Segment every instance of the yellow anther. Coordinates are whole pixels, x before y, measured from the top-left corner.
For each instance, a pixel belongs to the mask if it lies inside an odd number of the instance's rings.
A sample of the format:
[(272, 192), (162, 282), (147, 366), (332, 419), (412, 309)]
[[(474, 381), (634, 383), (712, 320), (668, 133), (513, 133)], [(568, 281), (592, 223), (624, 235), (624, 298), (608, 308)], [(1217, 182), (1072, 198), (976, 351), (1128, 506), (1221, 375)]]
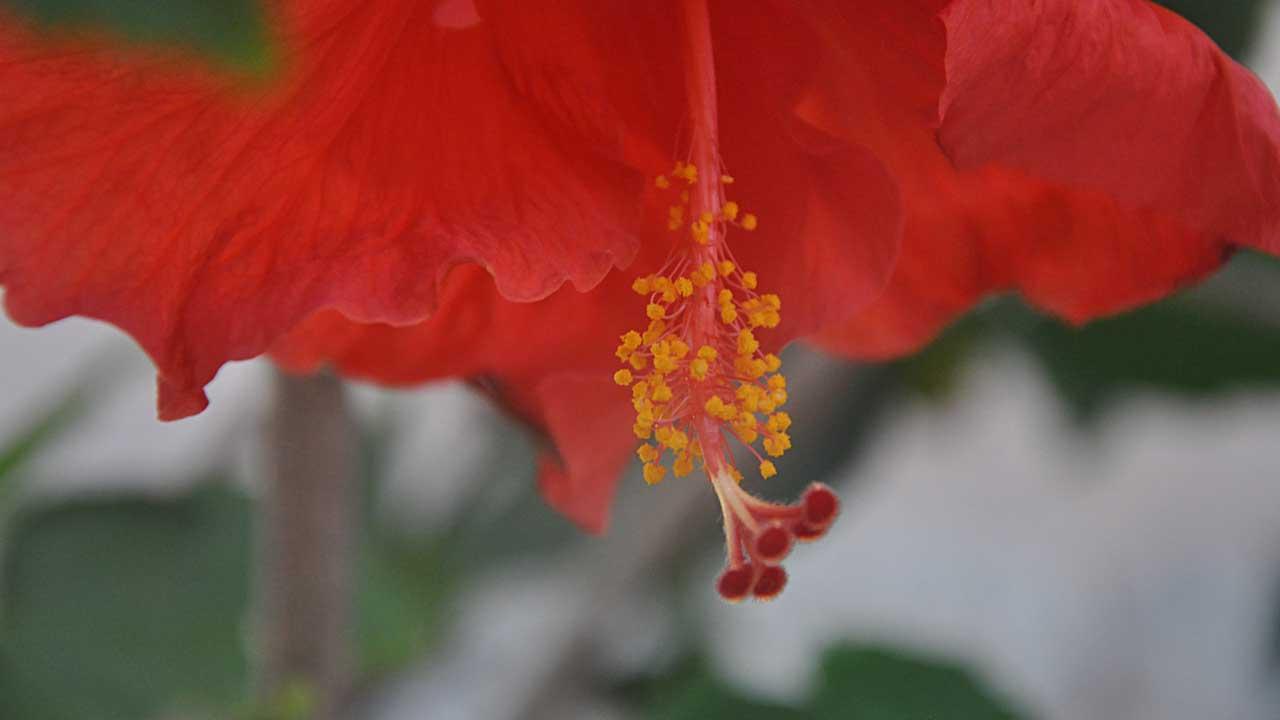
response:
[(753, 413), (759, 411), (759, 402), (764, 392), (759, 386), (752, 384), (744, 384), (739, 387), (736, 394), (742, 409), (747, 412)]
[(676, 451), (682, 451), (688, 446), (689, 440), (687, 435), (684, 431), (677, 429), (672, 429), (664, 443), (668, 447)]
[(709, 244), (709, 225), (699, 220), (691, 224), (691, 235), (696, 243), (703, 245)]
[(637, 423), (633, 425), (633, 432), (638, 439), (649, 439), (651, 435), (651, 427), (649, 427), (637, 422)]
[(753, 380), (757, 379), (765, 374), (765, 365), (763, 360), (751, 358), (749, 355), (740, 355), (735, 360), (735, 368), (741, 375)]
[(652, 290), (652, 276), (638, 277), (632, 284), (632, 289), (638, 294), (644, 295), (649, 294)]
[(791, 442), (789, 436), (785, 433), (777, 433), (764, 438), (762, 445), (767, 454), (773, 457), (781, 457), (791, 446)]
[(710, 225), (715, 219), (713, 214), (709, 211), (703, 211), (699, 217), (700, 222), (706, 225)]
[(761, 296), (762, 302), (767, 306), (775, 310), (779, 310), (781, 307), (781, 299), (777, 294), (769, 293)]
[(645, 443), (640, 446), (637, 450), (637, 454), (641, 461), (648, 463), (656, 462), (660, 456), (660, 451), (652, 445)]
[(664, 479), (666, 472), (666, 468), (661, 465), (653, 463), (648, 463), (644, 465), (643, 474), (644, 479), (647, 484), (652, 485), (658, 484)]
[(726, 185), (734, 183), (734, 179), (731, 175), (725, 174), (721, 174), (721, 182)]
[(745, 272), (742, 276), (742, 282), (745, 287), (749, 289), (755, 289), (758, 283), (758, 279), (755, 272)]
[(767, 385), (771, 390), (782, 389), (786, 387), (786, 378), (782, 375), (771, 375), (767, 381)]
[(619, 345), (615, 351), (615, 356), (622, 361), (627, 361), (633, 351), (624, 345)]
[(735, 265), (732, 261), (724, 260), (719, 263), (718, 269), (722, 277), (728, 277), (735, 271)]
[(735, 322), (738, 314), (735, 308), (731, 306), (726, 306), (721, 308), (720, 315), (722, 321), (726, 324), (731, 324)]
[(702, 448), (700, 442), (695, 440), (690, 443), (690, 446), (688, 451), (693, 457), (700, 458), (702, 457)]
[(713, 417), (726, 421), (731, 420), (735, 417), (737, 412), (735, 406), (725, 404), (719, 396), (712, 396), (704, 405), (704, 410)]
[(684, 216), (684, 205), (673, 205), (669, 207), (669, 219), (673, 219), (678, 221), (682, 221)]
[(733, 422), (733, 428), (738, 437), (746, 444), (753, 444), (758, 437), (758, 421), (754, 414), (749, 412), (740, 412), (738, 416)]
[(672, 467), (674, 476), (678, 478), (684, 477), (690, 474), (693, 469), (693, 461), (688, 452), (678, 453)]
[(760, 463), (759, 470), (762, 477), (767, 479), (776, 475), (777, 474), (777, 470), (773, 462), (767, 460)]
[(690, 376), (699, 381), (706, 379), (709, 369), (709, 365), (706, 359), (698, 357), (690, 362)]
[(670, 426), (663, 426), (657, 428), (654, 432), (654, 438), (659, 444), (664, 446), (668, 445), (668, 442), (673, 431)]
[(727, 201), (723, 206), (721, 212), (723, 217), (728, 220), (731, 221), (735, 220), (739, 212), (739, 205), (733, 201)]
[(737, 339), (737, 348), (739, 355), (746, 356), (754, 354), (759, 348), (759, 343), (750, 329), (744, 329), (739, 332)]
[(694, 289), (694, 284), (688, 277), (680, 277), (674, 283), (676, 291), (683, 297), (688, 297), (692, 296)]
[(771, 432), (781, 432), (787, 430), (791, 424), (791, 420), (787, 412), (778, 412), (769, 416), (766, 426)]
[(717, 298), (719, 304), (723, 306), (733, 302), (733, 295), (732, 291), (726, 288), (719, 291)]
[(636, 421), (639, 425), (651, 428), (656, 420), (653, 411), (652, 403), (645, 399), (633, 400), (633, 406), (637, 411)]
[(782, 389), (774, 389), (769, 394), (769, 398), (775, 406), (779, 407), (787, 403), (788, 397), (786, 390)]
[(747, 213), (742, 217), (741, 226), (744, 230), (751, 231), (755, 230), (758, 225), (758, 219), (753, 213)]
[(642, 354), (636, 353), (629, 357), (628, 361), (634, 370), (644, 370), (648, 365), (648, 358)]
[(762, 306), (760, 302), (754, 300), (749, 303), (744, 304), (744, 308), (750, 305), (748, 309), (748, 324), (753, 327), (761, 327), (772, 328), (777, 326), (780, 322), (780, 314), (777, 310)]
[(780, 369), (782, 364), (781, 360), (777, 355), (770, 353), (765, 356), (766, 369), (770, 372), (776, 372)]
[(655, 303), (651, 303), (647, 305), (646, 312), (647, 317), (652, 320), (660, 320), (664, 318), (666, 314), (666, 310), (662, 305)]
[(632, 385), (632, 391), (633, 399), (638, 399), (646, 397), (649, 392), (649, 386), (648, 382), (643, 380)]
[(633, 381), (633, 377), (631, 371), (626, 369), (616, 371), (613, 377), (615, 383), (621, 386), (629, 386)]
[(634, 350), (641, 346), (642, 340), (641, 334), (634, 330), (631, 330), (621, 336), (622, 346), (630, 350)]
[(676, 360), (667, 355), (654, 356), (654, 370), (661, 375), (665, 375), (670, 373), (677, 369), (678, 364)]
[(705, 359), (709, 361), (715, 360), (718, 354), (715, 348), (708, 345), (704, 345), (697, 351), (697, 357)]
[(673, 169), (672, 176), (683, 179), (690, 184), (696, 183), (698, 174), (697, 166), (691, 163), (687, 164), (678, 161)]
[(642, 336), (642, 344), (651, 344), (657, 341), (665, 331), (666, 327), (664, 320), (652, 320), (647, 330)]
[(772, 457), (779, 457), (784, 454), (784, 451), (776, 437), (777, 436), (768, 436), (764, 438), (762, 445), (766, 453)]
[(664, 383), (654, 386), (651, 396), (654, 403), (665, 403), (670, 401), (673, 397), (672, 389)]
[(730, 475), (736, 482), (741, 483), (743, 479), (741, 472), (735, 467), (731, 466), (730, 465), (729, 470)]
[(678, 337), (672, 339), (669, 344), (671, 354), (677, 359), (683, 359), (688, 353), (690, 349), (689, 345), (679, 338)]
[(670, 187), (670, 183), (668, 179), (665, 175), (660, 175), (655, 178), (655, 186), (660, 189), (667, 189)]

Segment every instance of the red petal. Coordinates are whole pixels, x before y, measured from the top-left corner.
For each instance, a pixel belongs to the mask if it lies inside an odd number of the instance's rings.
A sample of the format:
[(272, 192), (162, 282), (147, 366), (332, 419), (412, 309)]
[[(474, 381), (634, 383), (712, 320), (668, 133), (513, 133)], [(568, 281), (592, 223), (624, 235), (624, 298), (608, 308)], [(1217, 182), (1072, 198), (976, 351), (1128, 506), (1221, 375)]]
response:
[(916, 212), (909, 215), (901, 257), (884, 295), (850, 321), (826, 329), (816, 339), (824, 347), (850, 356), (881, 359), (912, 352), (932, 338), (945, 324), (993, 291), (1016, 289), (1031, 303), (1078, 323), (1164, 296), (1216, 269), (1224, 259), (1224, 246), (1217, 237), (1195, 233), (1157, 213), (1121, 209), (1114, 199), (1101, 193), (1069, 190), (1009, 171), (997, 170), (960, 174), (939, 167), (932, 190), (916, 189), (911, 198)]
[(626, 265), (636, 251), (634, 194), (644, 178), (595, 154), (595, 145), (563, 132), (549, 133), (541, 113), (515, 94), (484, 23), (460, 32), (435, 26), (429, 5), (412, 0), (372, 3), (336, 0), (325, 3), (292, 3), (282, 10), (275, 27), (282, 47), (282, 77), (268, 87), (243, 87), (191, 63), (153, 51), (114, 51), (94, 42), (39, 39), (10, 18), (0, 26), (0, 197), (0, 274), (9, 311), (19, 323), (42, 324), (76, 313), (107, 320), (131, 332), (155, 360), (161, 374), (161, 416), (174, 419), (204, 407), (202, 388), (224, 361), (258, 355), (281, 333), (318, 308), (331, 307), (363, 320), (405, 323), (423, 319), (434, 302), (435, 281), (454, 263), (472, 259), (491, 269), (503, 294), (523, 301), (544, 296), (567, 279), (590, 288), (614, 265)]
[(610, 506), (619, 476), (631, 458), (637, 440), (629, 428), (634, 414), (624, 394), (607, 376), (562, 374), (550, 377), (538, 385), (537, 396), (556, 452), (545, 454), (541, 464), (539, 487), (550, 505), (590, 532), (602, 533), (608, 522)]
[(517, 91), (537, 105), (546, 118), (590, 144), (596, 151), (654, 175), (667, 170), (672, 163), (672, 141), (678, 134), (684, 108), (684, 86), (679, 64), (680, 15), (669, 0), (634, 3), (603, 3), (596, 0), (477, 0), (478, 8), (490, 26), (504, 70)]
[[(1082, 90), (1117, 82), (1085, 57), (1037, 75), (1041, 57), (1006, 35), (1006, 23), (1017, 27), (1047, 6), (1065, 7), (1071, 3), (1005, 5), (983, 25), (977, 5), (953, 3), (948, 19), (946, 114), (942, 135), (965, 161), (965, 150), (982, 149), (959, 172), (939, 151), (925, 115), (907, 113), (918, 101), (907, 78), (941, 72), (941, 41), (898, 44), (857, 43), (860, 61), (899, 83), (871, 79), (854, 67), (840, 67), (806, 100), (803, 111), (816, 125), (869, 145), (888, 165), (902, 184), (907, 220), (901, 255), (884, 295), (850, 322), (823, 331), (819, 343), (840, 352), (861, 357), (890, 357), (917, 349), (946, 323), (990, 292), (1017, 289), (1034, 304), (1077, 322), (1158, 298), (1214, 269), (1225, 259), (1227, 238), (1243, 241), (1273, 232), (1280, 194), (1275, 182), (1276, 134), (1275, 105), (1240, 99), (1240, 107), (1253, 108), (1227, 126), (1229, 107), (1209, 103), (1206, 123), (1160, 158), (1133, 151), (1119, 134), (1082, 135), (1074, 128), (1127, 124), (1136, 106), (1151, 102), (1175, 116), (1205, 109), (1204, 96), (1180, 86), (1195, 76), (1194, 62), (1178, 65), (1169, 48), (1133, 41), (1128, 57), (1134, 69), (1146, 62), (1164, 68), (1169, 77), (1128, 77), (1124, 102), (1111, 95), (1075, 106), (1064, 89)], [(1085, 167), (1111, 172), (1113, 178), (1150, 178), (1150, 184), (1189, 189), (1205, 178), (1218, 184), (1202, 188), (1198, 199), (1157, 192), (1139, 203), (1123, 182), (1065, 182), (1062, 173)], [(1156, 13), (1203, 55), (1211, 52), (1224, 86), (1256, 87), (1254, 81), (1187, 25)], [(1099, 17), (1054, 30), (1039, 24), (1041, 47), (1050, 47), (1054, 38), (1079, 39), (1079, 32), (1108, 30)], [(1024, 170), (979, 163), (1033, 157), (1036, 176)], [(1242, 154), (1236, 143), (1245, 136), (1255, 137), (1252, 154)], [(981, 37), (958, 38), (957, 17), (977, 25), (960, 24)], [(1147, 118), (1157, 136), (1168, 126)], [(909, 14), (920, 8), (906, 3), (896, 13)], [(862, 29), (833, 25), (835, 31), (857, 33)], [(919, 56), (903, 55), (902, 47), (916, 47)], [(999, 56), (1003, 64), (992, 63), (983, 53)], [(1222, 163), (1212, 173), (1204, 162)]]
[(1202, 32), (1169, 11), (1140, 0), (1048, 0), (1034, 4), (1018, 0), (955, 1), (945, 14), (948, 31), (948, 87), (944, 96), (945, 120), (939, 133), (944, 147), (962, 169), (995, 162), (1029, 172), (1054, 183), (1106, 193), (1123, 209), (1158, 211), (1183, 224), (1188, 230), (1280, 252), (1280, 116), (1270, 93), (1257, 78), (1222, 53)]
[(618, 367), (613, 352), (620, 334), (643, 318), (644, 300), (630, 291), (629, 277), (615, 272), (589, 294), (565, 287), (542, 300), (530, 303), (508, 301), (497, 292), (492, 278), (477, 266), (465, 265), (455, 268), (441, 285), (439, 309), (425, 322), (402, 327), (356, 322), (335, 311), (320, 312), (306, 320), (272, 346), (272, 357), (287, 369), (305, 373), (330, 363), (345, 375), (392, 384), (413, 384), (437, 378), (487, 376), (499, 378), (504, 384), (535, 386), (542, 378), (565, 371), (597, 370), (606, 379)]
[[(565, 463), (548, 466), (543, 483), (555, 502), (591, 526), (602, 516), (606, 498), (594, 490), (613, 480), (577, 468), (623, 465), (635, 443), (626, 395), (607, 381), (617, 366), (612, 351), (620, 334), (644, 321), (644, 301), (629, 291), (631, 277), (657, 269), (675, 238), (665, 230), (666, 207), (652, 204), (646, 209), (644, 254), (626, 275), (613, 275), (588, 295), (564, 289), (535, 304), (510, 303), (495, 296), (490, 280), (474, 267), (458, 267), (443, 285), (440, 310), (426, 322), (406, 327), (354, 323), (336, 311), (316, 314), (275, 346), (272, 354), (285, 366), (304, 371), (332, 361), (343, 373), (393, 383), (411, 383), (449, 375), (478, 376), (521, 416), (549, 432)], [(726, 161), (737, 180), (732, 189), (744, 207), (763, 218), (759, 231), (735, 233), (731, 241), (740, 261), (760, 274), (762, 288), (784, 295), (786, 325), (771, 337), (774, 344), (849, 314), (884, 285), (902, 228), (897, 189), (881, 163), (857, 146), (821, 132), (793, 115), (796, 96), (814, 70), (814, 44), (776, 29), (785, 26), (762, 9), (739, 13), (726, 6), (717, 13)], [(557, 87), (559, 72), (587, 78), (576, 85), (609, 90), (610, 85), (590, 70), (561, 63), (562, 53), (595, 53), (599, 48), (574, 32), (560, 42), (522, 46), (520, 33), (508, 31), (503, 54), (521, 87)], [(605, 403), (621, 414), (607, 426), (594, 413), (544, 411), (530, 388), (540, 388), (546, 378), (565, 371), (594, 374), (600, 394), (580, 401)], [(592, 37), (621, 54), (624, 68), (632, 45), (657, 46), (646, 31), (631, 37), (635, 26), (594, 24), (593, 4), (579, 5), (576, 14), (555, 17), (569, 26), (595, 27)], [(612, 124), (615, 105), (571, 96), (561, 104), (548, 104), (549, 115), (591, 137), (591, 128)], [(670, 124), (673, 140), (684, 103), (679, 97), (667, 109), (635, 126)], [(573, 440), (574, 436), (617, 432), (620, 450), (592, 450), (602, 443)], [(682, 76), (659, 67), (653, 84), (683, 93)], [(636, 145), (626, 141), (609, 151), (628, 158)], [(540, 32), (537, 18), (525, 18), (523, 32)], [(497, 26), (516, 23), (522, 12), (517, 8)], [(550, 37), (563, 36), (563, 26), (543, 28)], [(679, 57), (674, 49), (654, 57)], [(608, 150), (607, 136), (595, 138)], [(581, 489), (581, 501), (570, 497)]]
[[(762, 290), (779, 294), (783, 301), (782, 324), (777, 331), (762, 333), (762, 340), (774, 347), (848, 317), (882, 291), (897, 255), (903, 221), (898, 186), (882, 162), (859, 145), (823, 131), (796, 115), (796, 108), (809, 84), (830, 57), (843, 51), (843, 38), (828, 37), (801, 21), (808, 11), (785, 4), (752, 4), (749, 9), (736, 2), (712, 3), (721, 125), (720, 150), (729, 173), (737, 180), (726, 192), (760, 220), (759, 230), (730, 232), (729, 245), (742, 266), (757, 272)], [(809, 17), (821, 26), (824, 17)]]
[(643, 316), (644, 300), (630, 291), (628, 276), (615, 272), (592, 292), (583, 294), (567, 287), (536, 303), (519, 303), (504, 299), (496, 292), (491, 276), (475, 266), (459, 266), (443, 282), (439, 309), (428, 321), (407, 327), (356, 323), (334, 311), (317, 313), (281, 340), (273, 350), (273, 357), (287, 368), (304, 372), (332, 362), (344, 375), (374, 379), (383, 383), (408, 384), (449, 376), (473, 378), (511, 412), (538, 430), (548, 441), (541, 463), (540, 486), (549, 503), (591, 532), (604, 530), (613, 488), (635, 445), (628, 394), (610, 380), (618, 362), (612, 353), (619, 335)]
[[(766, 128), (775, 135), (771, 143), (763, 133), (747, 141), (729, 142), (730, 147), (745, 148), (749, 153), (725, 153), (736, 178), (730, 195), (760, 218), (760, 228), (753, 232), (731, 231), (728, 244), (743, 267), (757, 272), (762, 291), (776, 293), (783, 299), (782, 326), (762, 336), (773, 347), (850, 317), (882, 291), (895, 265), (902, 233), (903, 213), (897, 184), (881, 162), (863, 148), (831, 138), (804, 123), (793, 120), (787, 127)], [(776, 134), (784, 131), (797, 138), (790, 143), (777, 142)]]

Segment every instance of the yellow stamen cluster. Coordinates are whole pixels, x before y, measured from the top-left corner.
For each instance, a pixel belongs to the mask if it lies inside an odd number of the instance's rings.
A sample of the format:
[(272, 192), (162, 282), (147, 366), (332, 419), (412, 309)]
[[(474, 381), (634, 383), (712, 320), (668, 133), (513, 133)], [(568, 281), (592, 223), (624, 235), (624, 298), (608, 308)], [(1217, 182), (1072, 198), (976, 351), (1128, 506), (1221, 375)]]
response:
[[(758, 219), (753, 213), (742, 213), (738, 203), (730, 200), (723, 203), (718, 216), (707, 211), (701, 213), (689, 223), (689, 234), (697, 245), (705, 246), (709, 243), (712, 227), (717, 223), (726, 223), (748, 231), (755, 230), (758, 226)], [(662, 191), (672, 188), (672, 178), (685, 181), (689, 186), (698, 182), (698, 169), (694, 164), (677, 162), (670, 174), (671, 178), (661, 174), (655, 180), (655, 186)], [(688, 205), (690, 198), (688, 191), (682, 191), (679, 197), (679, 202), (671, 205), (668, 211), (668, 228), (672, 231), (677, 231), (684, 227), (686, 218), (691, 216)], [(721, 174), (721, 184), (728, 185), (734, 183), (734, 178), (726, 174)]]
[[(670, 453), (672, 473), (679, 478), (692, 472), (695, 461), (702, 462), (704, 445), (699, 442), (699, 429), (705, 432), (707, 417), (720, 427), (714, 445), (721, 448), (721, 432), (733, 435), (760, 457), (753, 446), (758, 442), (764, 453), (777, 458), (790, 449), (790, 417), (779, 409), (787, 402), (786, 382), (778, 356), (763, 352), (754, 331), (779, 326), (781, 301), (776, 294), (757, 294), (758, 276), (737, 266), (721, 242), (711, 243), (729, 224), (748, 231), (758, 225), (754, 215), (743, 212), (739, 204), (728, 199), (720, 204), (717, 215), (703, 210), (690, 224), (691, 247), (676, 254), (663, 271), (636, 279), (631, 288), (646, 299), (647, 328), (623, 333), (615, 354), (626, 367), (613, 375), (618, 385), (630, 387), (636, 416), (633, 430), (637, 438), (647, 441), (636, 451), (644, 466), (644, 479), (651, 484), (665, 479), (664, 455)], [(698, 181), (698, 170), (693, 164), (677, 163), (670, 175), (657, 177), (655, 186), (669, 191), (677, 179), (692, 185)], [(677, 204), (670, 205), (668, 226), (677, 231), (690, 215), (688, 191), (683, 191)], [(767, 478), (778, 473), (772, 461), (760, 458), (760, 474)], [(721, 175), (722, 185), (733, 183), (733, 177)], [(730, 466), (730, 473), (741, 480), (740, 474)]]

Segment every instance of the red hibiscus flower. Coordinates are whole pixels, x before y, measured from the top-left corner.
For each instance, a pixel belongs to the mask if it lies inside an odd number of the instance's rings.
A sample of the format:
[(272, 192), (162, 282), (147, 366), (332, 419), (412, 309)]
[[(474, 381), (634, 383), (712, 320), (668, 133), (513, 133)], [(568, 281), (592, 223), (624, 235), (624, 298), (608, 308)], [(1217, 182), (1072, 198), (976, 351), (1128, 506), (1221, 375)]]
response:
[(777, 349), (804, 335), (843, 355), (885, 358), (918, 348), (950, 319), (990, 292), (1017, 290), (1038, 306), (1077, 322), (1152, 300), (1213, 270), (1235, 244), (1280, 251), (1280, 120), (1267, 90), (1182, 19), (1142, 0), (885, 0), (589, 2), (327, 0), (269, 5), (283, 66), (271, 82), (247, 85), (183, 58), (80, 39), (38, 37), (15, 18), (0, 21), (0, 276), (13, 318), (36, 325), (77, 313), (108, 320), (132, 334), (158, 364), (161, 417), (178, 418), (204, 408), (203, 388), (223, 362), (273, 351), (280, 363), (300, 370), (331, 362), (347, 374), (398, 384), (449, 376), (472, 377), (549, 436), (541, 484), (551, 503), (590, 529), (603, 526), (614, 480), (637, 444), (650, 482), (704, 468), (721, 500), (730, 555), (718, 589), (728, 598), (773, 596), (786, 582), (779, 563), (794, 542), (819, 536), (837, 513), (835, 495), (815, 485), (795, 507), (766, 504), (741, 491), (728, 445), (745, 446), (763, 476), (791, 443)]

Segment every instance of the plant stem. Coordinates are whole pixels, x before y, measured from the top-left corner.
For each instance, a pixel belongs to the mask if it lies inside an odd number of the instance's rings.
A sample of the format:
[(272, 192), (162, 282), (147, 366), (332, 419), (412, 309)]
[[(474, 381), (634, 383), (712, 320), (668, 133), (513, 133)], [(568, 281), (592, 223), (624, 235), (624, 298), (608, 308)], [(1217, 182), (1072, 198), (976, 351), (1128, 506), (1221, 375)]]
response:
[(337, 717), (350, 684), (351, 624), (355, 550), (356, 456), (354, 429), (340, 381), (328, 373), (303, 378), (278, 372), (266, 454), (267, 480), (259, 523), (262, 663), (262, 688), (268, 707), (301, 704), (309, 707), (308, 720), (332, 720)]

